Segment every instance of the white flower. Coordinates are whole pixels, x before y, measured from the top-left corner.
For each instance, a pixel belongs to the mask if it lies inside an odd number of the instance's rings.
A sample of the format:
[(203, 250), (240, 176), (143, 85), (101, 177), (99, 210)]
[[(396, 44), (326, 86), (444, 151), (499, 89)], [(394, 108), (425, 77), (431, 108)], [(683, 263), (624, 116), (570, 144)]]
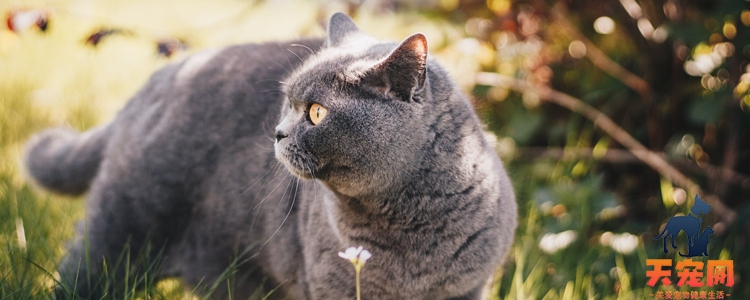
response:
[(372, 256), (370, 252), (366, 250), (364, 250), (360, 253), (359, 258), (360, 260), (363, 264)]
[(354, 247), (347, 248), (344, 252), (339, 252), (338, 255), (342, 258), (349, 260), (353, 265), (355, 270), (356, 294), (356, 299), (360, 300), (360, 273), (366, 262), (373, 255), (368, 251), (363, 249), (362, 245), (356, 248)]
[(345, 250), (343, 251), (345, 252), (339, 252), (339, 256), (342, 258), (349, 259), (353, 259), (357, 258), (357, 257), (362, 250), (362, 246), (359, 246), (359, 248), (350, 247)]
[(575, 231), (570, 230), (562, 232), (556, 234), (552, 233), (545, 234), (542, 238), (539, 243), (539, 247), (545, 252), (551, 254), (555, 253), (559, 250), (567, 247), (577, 239), (577, 235)]
[[(354, 260), (357, 259), (363, 249), (363, 247), (361, 246), (357, 248), (353, 247), (351, 247), (346, 249), (345, 252), (339, 252), (338, 255), (342, 258), (350, 260)], [(369, 256), (369, 251), (368, 254)]]
[(639, 243), (639, 238), (636, 236), (629, 233), (624, 233), (613, 236), (610, 245), (613, 249), (618, 252), (624, 254), (629, 254), (633, 252), (637, 247)]
[(356, 265), (364, 265), (369, 258), (373, 255), (367, 250), (363, 250), (362, 246), (357, 247), (352, 247), (348, 248), (343, 252), (339, 252), (338, 255), (342, 258), (346, 259)]
[(639, 243), (639, 237), (629, 233), (614, 234), (611, 232), (605, 232), (600, 236), (600, 241), (601, 245), (610, 247), (617, 252), (624, 254), (629, 254), (633, 252), (637, 247)]

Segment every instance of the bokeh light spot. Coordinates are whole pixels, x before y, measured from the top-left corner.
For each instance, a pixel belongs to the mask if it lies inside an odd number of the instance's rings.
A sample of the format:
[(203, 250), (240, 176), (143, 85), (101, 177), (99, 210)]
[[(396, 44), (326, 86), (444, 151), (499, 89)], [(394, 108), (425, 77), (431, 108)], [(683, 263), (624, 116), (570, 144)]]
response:
[(596, 19), (594, 23), (594, 28), (598, 33), (603, 34), (609, 34), (613, 32), (615, 28), (615, 23), (611, 18), (604, 16)]
[(580, 41), (577, 40), (570, 43), (568, 49), (570, 55), (575, 58), (581, 58), (585, 56), (586, 54), (586, 47), (584, 43)]
[(652, 35), (654, 31), (654, 27), (653, 26), (649, 20), (645, 18), (640, 18), (637, 23), (637, 26), (643, 36), (648, 39), (651, 39)]
[(510, 10), (512, 2), (508, 0), (487, 0), (487, 7), (498, 15), (504, 15)]
[(737, 30), (735, 25), (734, 22), (729, 21), (724, 24), (722, 31), (725, 37), (729, 39), (733, 39), (736, 36)]

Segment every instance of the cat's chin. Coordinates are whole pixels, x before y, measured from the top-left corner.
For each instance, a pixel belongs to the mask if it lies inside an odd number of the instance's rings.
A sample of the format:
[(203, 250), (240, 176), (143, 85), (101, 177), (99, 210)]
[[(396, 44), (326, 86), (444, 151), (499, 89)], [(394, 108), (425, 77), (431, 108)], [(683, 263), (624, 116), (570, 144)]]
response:
[(315, 179), (309, 171), (304, 171), (291, 167), (287, 166), (287, 170), (288, 170), (294, 175), (300, 178), (305, 179)]
[(289, 172), (298, 177), (304, 179), (314, 179), (313, 174), (310, 170), (310, 167), (296, 166), (292, 163), (288, 161), (279, 159), (279, 160), (282, 164)]

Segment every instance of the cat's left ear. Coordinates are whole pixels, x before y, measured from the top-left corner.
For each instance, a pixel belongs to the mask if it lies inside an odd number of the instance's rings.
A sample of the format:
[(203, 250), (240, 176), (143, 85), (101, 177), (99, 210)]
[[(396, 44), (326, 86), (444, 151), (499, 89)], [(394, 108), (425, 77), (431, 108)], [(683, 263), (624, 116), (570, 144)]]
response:
[(327, 46), (332, 47), (339, 46), (347, 36), (360, 32), (360, 31), (351, 18), (345, 14), (340, 12), (336, 12), (331, 18), (328, 25), (327, 32), (328, 37), (327, 40)]
[(420, 33), (416, 33), (406, 39), (382, 61), (375, 66), (366, 82), (374, 86), (387, 95), (392, 93), (402, 100), (406, 101), (417, 100), (412, 98), (415, 93), (422, 89), (425, 83), (426, 73), (426, 66), (428, 50), (426, 37)]

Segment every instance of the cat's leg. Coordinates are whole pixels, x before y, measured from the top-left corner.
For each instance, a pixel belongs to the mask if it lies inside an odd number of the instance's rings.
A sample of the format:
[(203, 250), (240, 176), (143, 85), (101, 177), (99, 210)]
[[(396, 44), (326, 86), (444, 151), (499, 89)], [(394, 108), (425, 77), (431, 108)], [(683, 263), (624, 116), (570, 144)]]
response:
[(671, 234), (671, 244), (673, 248), (674, 249), (678, 248), (677, 247), (675, 243), (675, 241), (677, 234), (673, 234), (672, 236)]
[(165, 186), (154, 182), (146, 182), (154, 179), (142, 174), (132, 177), (107, 174), (108, 168), (103, 168), (105, 173), (96, 179), (87, 198), (86, 218), (79, 226), (74, 241), (59, 266), (60, 284), (58, 295), (62, 298), (71, 298), (76, 295), (86, 298), (99, 298), (105, 294), (109, 297), (122, 297), (125, 290), (143, 283), (142, 279), (147, 278), (153, 281), (154, 273), (160, 268), (161, 258), (169, 254), (163, 252), (168, 237), (176, 237), (172, 233), (184, 227), (187, 218), (182, 209), (175, 209), (174, 187)]

